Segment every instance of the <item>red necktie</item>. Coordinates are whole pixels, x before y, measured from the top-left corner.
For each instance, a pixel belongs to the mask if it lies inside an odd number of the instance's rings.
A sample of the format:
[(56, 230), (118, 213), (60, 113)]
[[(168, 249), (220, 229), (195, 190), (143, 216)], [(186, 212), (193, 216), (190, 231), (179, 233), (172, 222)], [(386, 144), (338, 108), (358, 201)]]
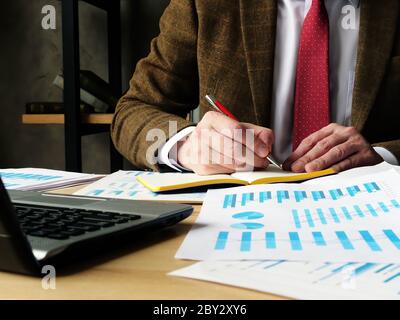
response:
[(298, 57), (296, 76), (296, 87), (294, 113), (293, 136), (293, 150), (295, 150), (304, 138), (324, 127), (330, 123), (329, 90), (329, 20), (323, 0), (313, 0), (311, 8), (306, 17), (302, 29)]

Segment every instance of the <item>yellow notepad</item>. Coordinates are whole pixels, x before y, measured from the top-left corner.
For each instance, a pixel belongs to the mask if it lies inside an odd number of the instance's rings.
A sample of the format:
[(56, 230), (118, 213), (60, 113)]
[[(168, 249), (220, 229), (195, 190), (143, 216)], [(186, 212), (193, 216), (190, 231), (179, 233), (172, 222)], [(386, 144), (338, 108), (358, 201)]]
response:
[(202, 176), (192, 173), (156, 173), (153, 175), (138, 176), (136, 181), (138, 181), (153, 192), (159, 192), (206, 186), (222, 184), (243, 185), (249, 185), (275, 183), (281, 183), (307, 180), (328, 175), (335, 174), (335, 170), (331, 169), (309, 173), (297, 173), (287, 172), (270, 166), (266, 171), (246, 172), (238, 172), (231, 174), (225, 174)]

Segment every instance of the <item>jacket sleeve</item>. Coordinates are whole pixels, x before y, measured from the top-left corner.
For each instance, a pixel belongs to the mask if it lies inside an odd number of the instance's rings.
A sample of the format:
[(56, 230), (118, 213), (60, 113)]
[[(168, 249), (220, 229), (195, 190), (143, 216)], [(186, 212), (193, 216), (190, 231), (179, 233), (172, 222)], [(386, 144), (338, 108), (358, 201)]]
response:
[[(198, 95), (197, 46), (197, 18), (194, 0), (172, 0), (160, 20), (160, 35), (152, 41), (149, 55), (139, 62), (130, 83), (130, 88), (118, 103), (111, 127), (112, 139), (118, 151), (134, 165), (138, 168), (160, 170), (160, 166), (156, 162), (157, 152), (154, 147), (157, 142), (159, 148), (167, 141), (155, 138), (152, 133), (162, 132), (167, 139), (180, 130), (192, 124), (186, 120), (188, 113), (198, 106)], [(169, 132), (169, 122), (175, 123), (176, 131)]]

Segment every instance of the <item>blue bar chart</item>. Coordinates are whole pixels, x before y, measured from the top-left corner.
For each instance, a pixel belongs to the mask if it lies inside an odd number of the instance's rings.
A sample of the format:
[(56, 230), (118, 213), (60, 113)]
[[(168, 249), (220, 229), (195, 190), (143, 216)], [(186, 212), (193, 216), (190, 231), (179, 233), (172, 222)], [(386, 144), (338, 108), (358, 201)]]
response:
[(4, 173), (0, 173), (0, 177), (3, 179), (14, 179), (29, 180), (42, 181), (46, 181), (58, 179), (63, 178), (62, 176), (53, 175), (49, 175), (33, 174), (24, 173), (2, 172)]
[(387, 202), (381, 201), (374, 204), (368, 203), (363, 206), (361, 205), (345, 206), (341, 206), (337, 208), (318, 208), (313, 210), (311, 209), (292, 209), (292, 221), (293, 225), (296, 229), (300, 229), (304, 227), (311, 228), (315, 228), (322, 225), (337, 224), (343, 224), (356, 219), (360, 219), (369, 217), (372, 218), (378, 218), (379, 216), (391, 214), (398, 214), (400, 219), (400, 212), (397, 200), (391, 200)]
[(301, 203), (307, 200), (317, 203), (321, 203), (325, 200), (332, 200), (336, 201), (346, 197), (353, 198), (360, 194), (370, 194), (382, 191), (382, 189), (377, 182), (370, 182), (362, 184), (349, 186), (342, 188), (329, 189), (325, 190), (313, 190), (309, 191), (301, 190), (286, 190), (268, 191), (252, 192), (240, 194), (234, 193), (226, 195), (223, 204), (223, 209), (239, 207), (239, 206), (244, 207), (251, 202), (262, 204), (275, 203), (284, 205), (288, 201), (294, 201), (297, 203)]
[[(268, 231), (264, 233), (265, 250), (277, 250), (281, 246), (286, 246), (289, 242), (291, 251), (302, 251), (306, 246), (327, 247), (339, 244), (342, 250), (349, 251), (353, 251), (361, 247), (365, 247), (372, 252), (381, 252), (384, 250), (380, 243), (389, 241), (400, 253), (400, 233), (396, 234), (394, 230), (383, 230), (384, 238), (381, 236), (379, 240), (366, 230), (358, 230), (359, 239), (355, 239), (351, 238), (348, 232), (339, 230), (334, 232), (335, 239), (330, 238), (329, 241), (322, 231), (314, 231), (309, 234), (312, 240), (302, 238), (306, 234), (293, 231), (287, 233), (287, 235), (278, 237), (277, 232)], [(253, 231), (243, 231), (240, 235), (240, 241), (229, 241), (232, 231), (220, 231), (217, 235), (213, 250), (221, 251), (227, 249), (228, 244), (231, 246), (239, 243), (239, 247), (235, 248), (242, 252), (251, 252), (253, 242), (258, 242), (253, 235)], [(236, 249), (231, 247), (230, 249)]]
[[(213, 260), (260, 260), (265, 259), (321, 262), (326, 261), (339, 262), (352, 261), (357, 262), (400, 263), (400, 185), (394, 180), (398, 178), (395, 174), (389, 173), (374, 180), (373, 175), (326, 184), (321, 183), (289, 184), (283, 183), (230, 188), (208, 191), (197, 223), (205, 227), (195, 229), (189, 233), (176, 256), (185, 259), (204, 260), (211, 256)], [(360, 274), (367, 266), (355, 271)]]
[[(283, 294), (289, 297), (308, 300), (315, 299), (358, 299), (376, 299), (383, 300), (400, 299), (400, 266), (395, 264), (386, 264), (366, 262), (362, 263), (347, 262), (341, 263), (294, 262), (283, 260), (263, 260), (259, 261), (220, 261), (217, 266), (215, 262), (207, 268), (204, 262), (201, 270), (208, 269), (211, 276), (210, 281), (219, 275), (223, 275), (227, 272), (232, 275), (234, 279), (242, 279), (251, 273), (254, 281), (248, 280), (248, 286), (265, 292)], [(243, 286), (243, 281), (237, 282), (231, 279), (227, 284)]]

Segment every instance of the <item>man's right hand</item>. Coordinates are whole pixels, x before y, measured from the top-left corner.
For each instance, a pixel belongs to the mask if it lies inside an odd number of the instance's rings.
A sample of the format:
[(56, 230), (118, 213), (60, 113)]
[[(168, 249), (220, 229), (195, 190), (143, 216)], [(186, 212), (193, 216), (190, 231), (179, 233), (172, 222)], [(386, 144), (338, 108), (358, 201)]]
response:
[(178, 162), (184, 167), (191, 170), (200, 175), (207, 175), (227, 173), (231, 173), (239, 171), (251, 171), (255, 169), (262, 169), (267, 167), (269, 163), (267, 157), (271, 152), (274, 141), (273, 133), (270, 129), (247, 123), (240, 123), (218, 112), (213, 111), (206, 113), (193, 132), (188, 136), (186, 140), (178, 143), (178, 151), (177, 149)]

